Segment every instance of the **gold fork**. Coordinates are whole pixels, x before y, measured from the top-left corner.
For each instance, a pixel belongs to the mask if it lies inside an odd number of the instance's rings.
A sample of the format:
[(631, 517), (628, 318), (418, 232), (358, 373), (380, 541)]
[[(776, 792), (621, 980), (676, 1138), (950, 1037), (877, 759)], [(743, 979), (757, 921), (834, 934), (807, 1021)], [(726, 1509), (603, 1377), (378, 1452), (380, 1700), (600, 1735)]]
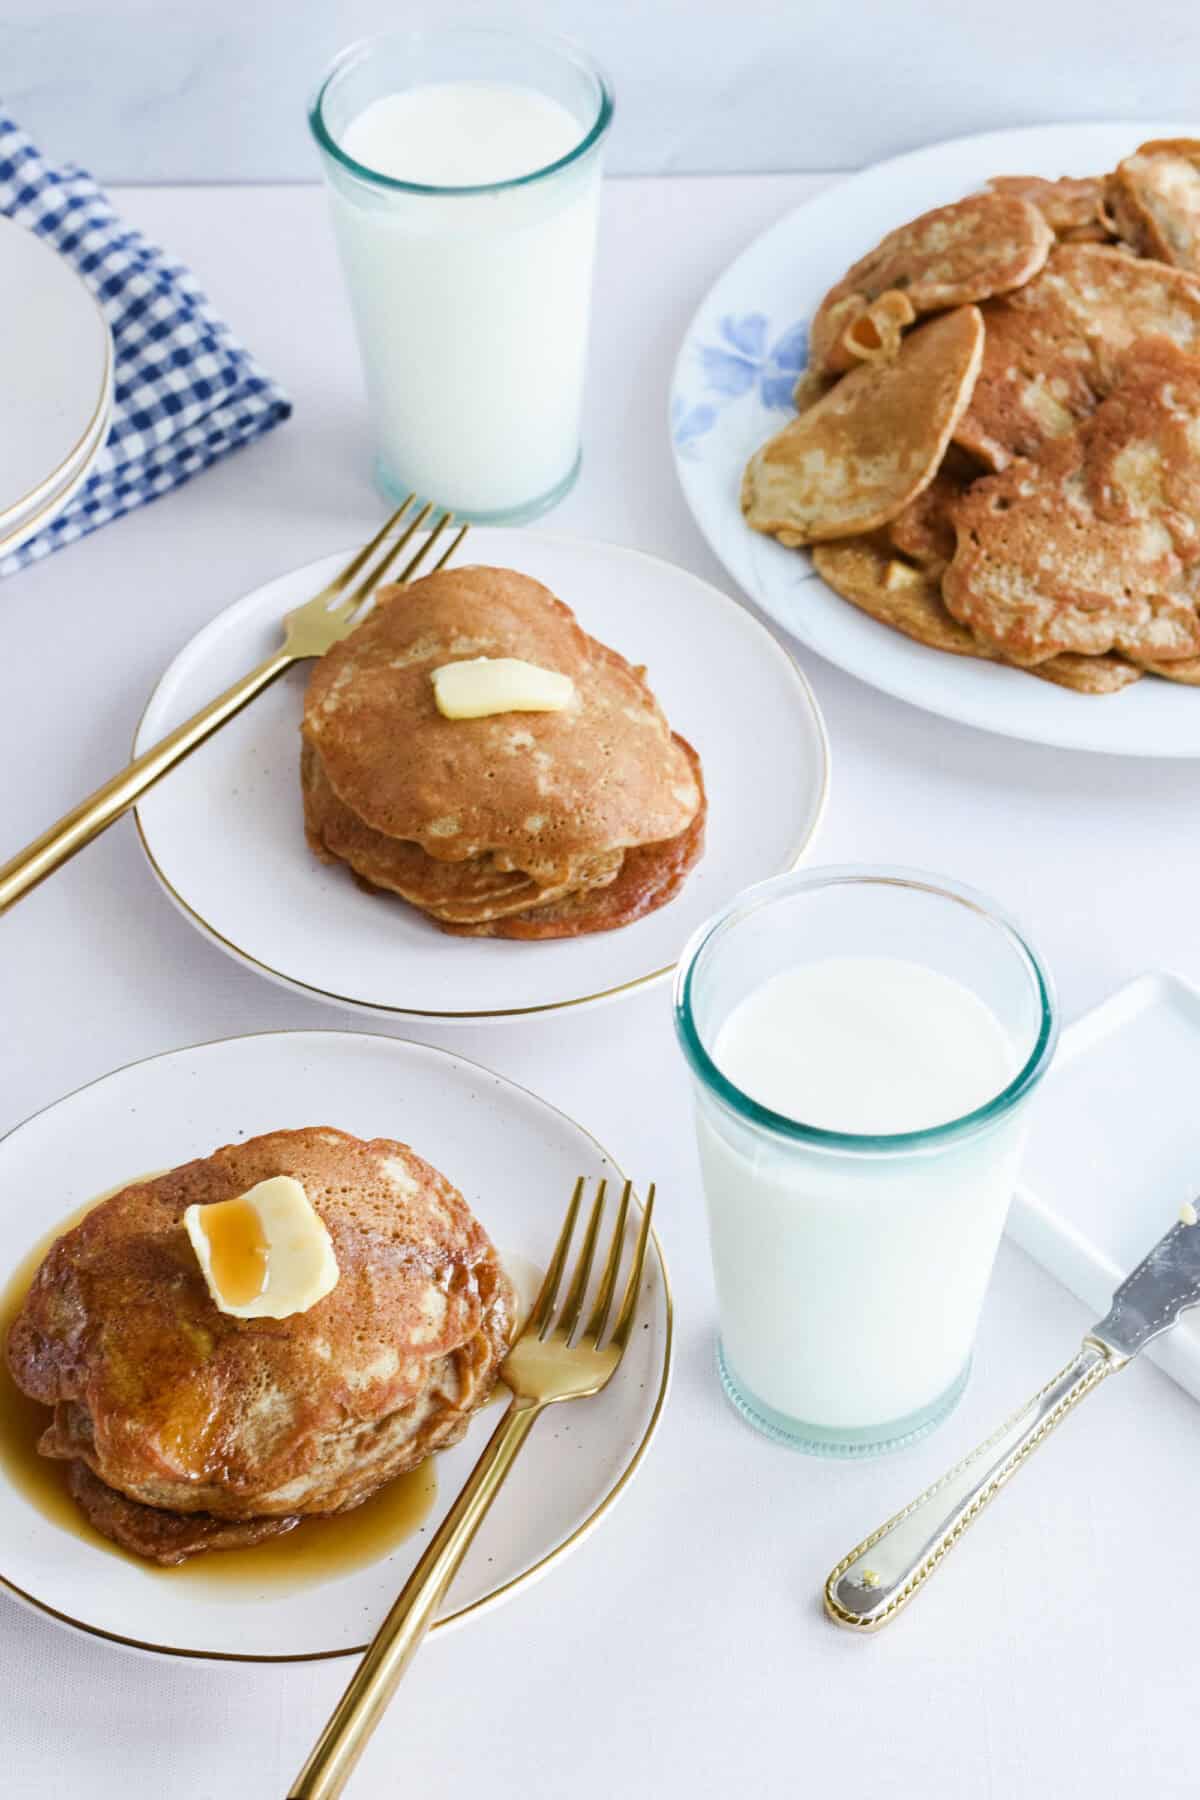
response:
[[(416, 499), (411, 494), (359, 554), (312, 599), (287, 614), (282, 621), (284, 640), (279, 650), (85, 799), (0, 868), (0, 914), (5, 911), (127, 811), (145, 791), (298, 661), (320, 657), (353, 628), (366, 601), (433, 510), (432, 502), (423, 506), (394, 542), (386, 542)], [(445, 510), (395, 580), (403, 584), (412, 579), (454, 517)], [(461, 544), (469, 527), (463, 524), (430, 572), (440, 569)], [(382, 545), (384, 553), (371, 562)]]
[(581, 1176), (575, 1187), (551, 1261), (527, 1322), (500, 1369), (499, 1379), (509, 1387), (512, 1400), (468, 1479), (379, 1630), (288, 1795), (288, 1800), (336, 1800), (423, 1638), (484, 1517), (540, 1412), (549, 1405), (592, 1395), (602, 1390), (616, 1369), (632, 1333), (656, 1190), (649, 1188), (623, 1298), (612, 1329), (605, 1335), (621, 1261), (632, 1183), (624, 1184), (594, 1304), (580, 1332), (605, 1199), (606, 1181), (600, 1179), (562, 1308), (554, 1315), (586, 1183)]

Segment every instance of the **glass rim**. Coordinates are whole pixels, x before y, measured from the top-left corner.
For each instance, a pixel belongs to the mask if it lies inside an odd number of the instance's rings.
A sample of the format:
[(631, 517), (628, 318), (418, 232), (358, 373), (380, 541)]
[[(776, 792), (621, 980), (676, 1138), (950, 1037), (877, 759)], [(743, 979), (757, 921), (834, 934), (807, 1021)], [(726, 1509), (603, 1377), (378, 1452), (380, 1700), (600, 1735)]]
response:
[[(319, 82), (308, 107), (308, 123), (319, 148), (355, 178), (385, 191), (428, 197), (468, 197), (495, 194), (525, 187), (553, 176), (585, 156), (605, 135), (614, 114), (613, 86), (597, 63), (573, 41), (562, 37), (490, 27), (459, 26), (440, 30), (419, 28), (379, 33), (354, 41), (339, 54)], [(334, 83), (384, 45), (453, 36), (530, 45), (553, 51), (585, 73), (595, 84), (598, 96), (597, 116), (577, 144), (558, 159), (525, 174), (490, 183), (451, 185), (417, 183), (391, 176), (357, 161), (337, 142), (324, 117), (325, 101)]]
[[(674, 985), (673, 1008), (677, 1038), (695, 1077), (735, 1115), (800, 1145), (863, 1154), (885, 1154), (933, 1148), (987, 1128), (1011, 1111), (1045, 1074), (1060, 1033), (1054, 985), (1041, 955), (1023, 928), (989, 897), (968, 886), (930, 872), (883, 865), (833, 865), (810, 871), (796, 871), (755, 884), (697, 930), (681, 954)], [(1040, 1010), (1039, 1026), (1032, 1049), (1009, 1083), (983, 1105), (938, 1125), (901, 1133), (849, 1133), (804, 1124), (753, 1099), (724, 1074), (704, 1045), (694, 1019), (693, 988), (698, 960), (717, 934), (787, 894), (846, 885), (870, 885), (914, 889), (967, 908), (1001, 931), (1031, 972)]]

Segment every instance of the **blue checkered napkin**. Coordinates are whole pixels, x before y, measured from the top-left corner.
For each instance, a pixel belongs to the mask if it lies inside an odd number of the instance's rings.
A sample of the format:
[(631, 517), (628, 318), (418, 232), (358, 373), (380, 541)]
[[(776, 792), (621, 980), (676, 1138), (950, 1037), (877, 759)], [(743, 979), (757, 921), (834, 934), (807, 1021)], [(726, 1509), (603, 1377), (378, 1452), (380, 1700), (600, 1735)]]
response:
[(91, 475), (68, 505), (46, 529), (0, 561), (0, 575), (10, 574), (182, 483), (222, 455), (262, 434), (290, 414), (290, 404), (216, 316), (188, 270), (122, 222), (105, 194), (89, 175), (71, 165), (52, 167), (0, 107), (0, 212), (42, 237), (71, 262), (98, 299), (110, 326), (115, 348), (114, 416), (108, 440)]

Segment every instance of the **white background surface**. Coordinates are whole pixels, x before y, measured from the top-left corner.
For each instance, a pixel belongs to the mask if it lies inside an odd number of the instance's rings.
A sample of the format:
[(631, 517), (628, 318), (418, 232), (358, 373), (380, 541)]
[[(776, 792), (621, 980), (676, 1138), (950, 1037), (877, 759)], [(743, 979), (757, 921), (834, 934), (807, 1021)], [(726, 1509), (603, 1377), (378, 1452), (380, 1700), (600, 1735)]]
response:
[[(1068, 1358), (1089, 1316), (1011, 1245), (1003, 1248), (985, 1315), (974, 1382), (958, 1415), (927, 1443), (890, 1460), (851, 1467), (799, 1458), (753, 1435), (731, 1412), (714, 1379), (711, 1287), (685, 1087), (662, 988), (609, 1009), (522, 1026), (413, 1032), (496, 1064), (581, 1119), (633, 1170), (658, 1179), (679, 1323), (676, 1387), (647, 1466), (603, 1529), (543, 1585), (420, 1655), (360, 1769), (353, 1794), (597, 1800), (868, 1791), (879, 1800), (1117, 1800), (1195, 1795), (1195, 1520), (1200, 1454), (1196, 1405), (1152, 1367), (1133, 1367), (1066, 1424), (901, 1620), (873, 1640), (838, 1633), (819, 1613), (823, 1575), (846, 1549), (974, 1442)], [(120, 204), (199, 271), (213, 298), (297, 401), (294, 420), (180, 491), (0, 586), (7, 677), (0, 717), (2, 843), (21, 844), (124, 758), (143, 699), (176, 649), (226, 601), (275, 572), (371, 530), (381, 511), (367, 478), (357, 371), (319, 192), (129, 192)], [(950, 725), (894, 702), (807, 657), (833, 742), (833, 799), (816, 855), (826, 861), (881, 859), (940, 868), (999, 895), (1041, 936), (1069, 1017), (1154, 963), (1200, 978), (1196, 769), (1040, 750)], [(96, 1800), (265, 1800), (283, 1793), (346, 1677), (338, 1664), (263, 1670), (139, 1662), (0, 1599), (0, 1740), (5, 1800), (81, 1792)], [(0, 923), (0, 1102), (7, 1124), (116, 1064), (189, 1041), (272, 1026), (337, 1025), (340, 1014), (269, 986), (201, 940), (161, 897), (123, 822)], [(720, 583), (674, 486), (663, 426), (667, 377), (681, 329), (712, 278), (744, 241), (817, 184), (783, 177), (619, 183), (607, 192), (584, 477), (552, 524), (655, 550)]]
[(449, 7), (376, 0), (242, 0), (5, 0), (0, 35), (4, 100), (53, 155), (76, 158), (108, 181), (307, 180), (315, 173), (303, 105), (334, 53), (361, 35), (430, 20), (516, 26), (575, 37), (608, 69), (618, 93), (611, 168), (643, 173), (846, 168), (969, 131), (1058, 120), (1188, 117), (1195, 109), (1200, 13), (1193, 0), (1143, 0), (1135, 7), (1071, 0), (1009, 0), (1002, 6), (962, 0), (792, 0), (455, 0)]

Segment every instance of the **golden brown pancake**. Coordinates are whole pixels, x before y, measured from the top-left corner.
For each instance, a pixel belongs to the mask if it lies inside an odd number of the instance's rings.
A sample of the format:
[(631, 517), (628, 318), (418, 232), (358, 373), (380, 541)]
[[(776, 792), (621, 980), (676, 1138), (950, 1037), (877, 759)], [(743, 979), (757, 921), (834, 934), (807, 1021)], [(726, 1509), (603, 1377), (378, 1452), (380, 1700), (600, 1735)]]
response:
[(1103, 215), (1106, 180), (1104, 176), (1064, 177), (1054, 180), (1036, 176), (996, 176), (989, 180), (988, 187), (992, 192), (1023, 199), (1036, 206), (1058, 238), (1064, 241), (1104, 241), (1114, 235)]
[(950, 561), (955, 547), (953, 512), (955, 504), (972, 481), (978, 478), (981, 469), (952, 445), (935, 477), (884, 529), (892, 547), (905, 558), (931, 573), (937, 573)]
[(970, 399), (983, 350), (983, 326), (978, 308), (963, 306), (908, 333), (894, 362), (862, 364), (755, 453), (747, 466), (742, 487), (742, 508), (750, 526), (791, 546), (873, 530), (898, 514), (934, 478), (953, 432)]
[[(956, 655), (1003, 663), (1006, 659), (952, 617), (944, 605), (937, 576), (895, 557), (888, 542), (880, 535), (817, 546), (813, 551), (814, 566), (829, 586), (872, 617), (920, 643)], [(1059, 655), (1027, 671), (1072, 691), (1096, 695), (1118, 691), (1139, 680), (1140, 671), (1116, 656)]]
[[(538, 582), (511, 570), (467, 567), (444, 570), (406, 588), (383, 590), (374, 614), (316, 664), (310, 680), (302, 729), (336, 795), (364, 824), (388, 837), (416, 844), (439, 861), (463, 861), (491, 854), (500, 869), (516, 870), (547, 886), (569, 877), (579, 858), (677, 836), (691, 823), (700, 801), (694, 775), (642, 673), (582, 631), (569, 609)], [(515, 657), (571, 676), (576, 697), (566, 712), (498, 715), (472, 720), (447, 720), (436, 710), (430, 676), (433, 669), (452, 660), (483, 656)]]
[[(515, 1297), (489, 1240), (452, 1184), (405, 1145), (382, 1138), (366, 1142), (324, 1126), (273, 1133), (231, 1146), (113, 1195), (57, 1242), (44, 1259), (8, 1337), (8, 1365), (23, 1392), (55, 1410), (39, 1447), (46, 1456), (84, 1463), (99, 1483), (140, 1506), (200, 1518), (195, 1529), (176, 1531), (110, 1500), (80, 1473), (73, 1484), (89, 1516), (130, 1548), (170, 1560), (221, 1541), (218, 1522), (279, 1521), (349, 1509), (436, 1449), (457, 1440), (492, 1388), (514, 1321)], [(335, 1289), (306, 1311), (281, 1320), (232, 1318), (214, 1305), (182, 1223), (186, 1206), (228, 1199), (280, 1173), (300, 1181), (330, 1234), (341, 1274)]]
[(1109, 246), (1081, 244), (1058, 247), (1040, 274), (1020, 290), (982, 308), (986, 331), (982, 365), (968, 408), (956, 428), (955, 441), (993, 469), (1003, 468), (1015, 456), (1038, 456), (1044, 445), (1070, 432), (1112, 387), (1124, 352), (1141, 337), (1164, 336), (1191, 353), (1200, 353), (1200, 278), (1153, 262), (1135, 260)]
[(265, 1517), (246, 1520), (225, 1520), (208, 1513), (182, 1513), (144, 1505), (106, 1485), (85, 1462), (76, 1458), (67, 1464), (67, 1484), (70, 1494), (94, 1529), (126, 1550), (164, 1566), (172, 1566), (204, 1551), (248, 1548), (267, 1539), (286, 1534), (301, 1523), (299, 1516)]
[(1149, 140), (1123, 161), (1107, 180), (1106, 207), (1118, 232), (1140, 256), (1155, 258), (1194, 273), (1200, 273), (1200, 139)]
[(810, 337), (810, 365), (826, 373), (852, 368), (865, 352), (869, 355), (902, 323), (906, 308), (912, 317), (976, 302), (1021, 286), (1041, 268), (1055, 238), (1040, 210), (1021, 197), (989, 192), (926, 213), (891, 232), (829, 291), (815, 314)]
[(673, 898), (702, 854), (707, 811), (701, 767), (694, 749), (681, 738), (676, 738), (691, 760), (701, 794), (701, 803), (689, 826), (675, 838), (626, 850), (615, 878), (580, 890), (529, 911), (502, 916), (489, 923), (475, 925), (444, 923), (443, 929), (455, 935), (500, 937), (525, 941), (543, 941), (617, 929), (647, 915)]
[(954, 618), (1015, 661), (1036, 664), (1064, 650), (1097, 655), (1114, 649), (1134, 660), (1162, 663), (1200, 655), (1200, 358), (1187, 355), (1165, 338), (1145, 339), (1128, 352), (1114, 391), (1074, 432), (1047, 445), (1037, 462), (1021, 460), (973, 485), (956, 507), (957, 549), (943, 580), (943, 597)]
[(573, 891), (613, 880), (625, 854), (621, 849), (588, 859), (576, 858), (566, 879), (542, 887), (518, 871), (499, 869), (490, 855), (454, 862), (437, 861), (414, 843), (387, 837), (364, 824), (334, 793), (315, 753), (305, 744), (301, 759), (306, 831), (310, 845), (322, 861), (344, 861), (369, 888), (397, 894), (441, 923), (482, 923), (554, 901)]

